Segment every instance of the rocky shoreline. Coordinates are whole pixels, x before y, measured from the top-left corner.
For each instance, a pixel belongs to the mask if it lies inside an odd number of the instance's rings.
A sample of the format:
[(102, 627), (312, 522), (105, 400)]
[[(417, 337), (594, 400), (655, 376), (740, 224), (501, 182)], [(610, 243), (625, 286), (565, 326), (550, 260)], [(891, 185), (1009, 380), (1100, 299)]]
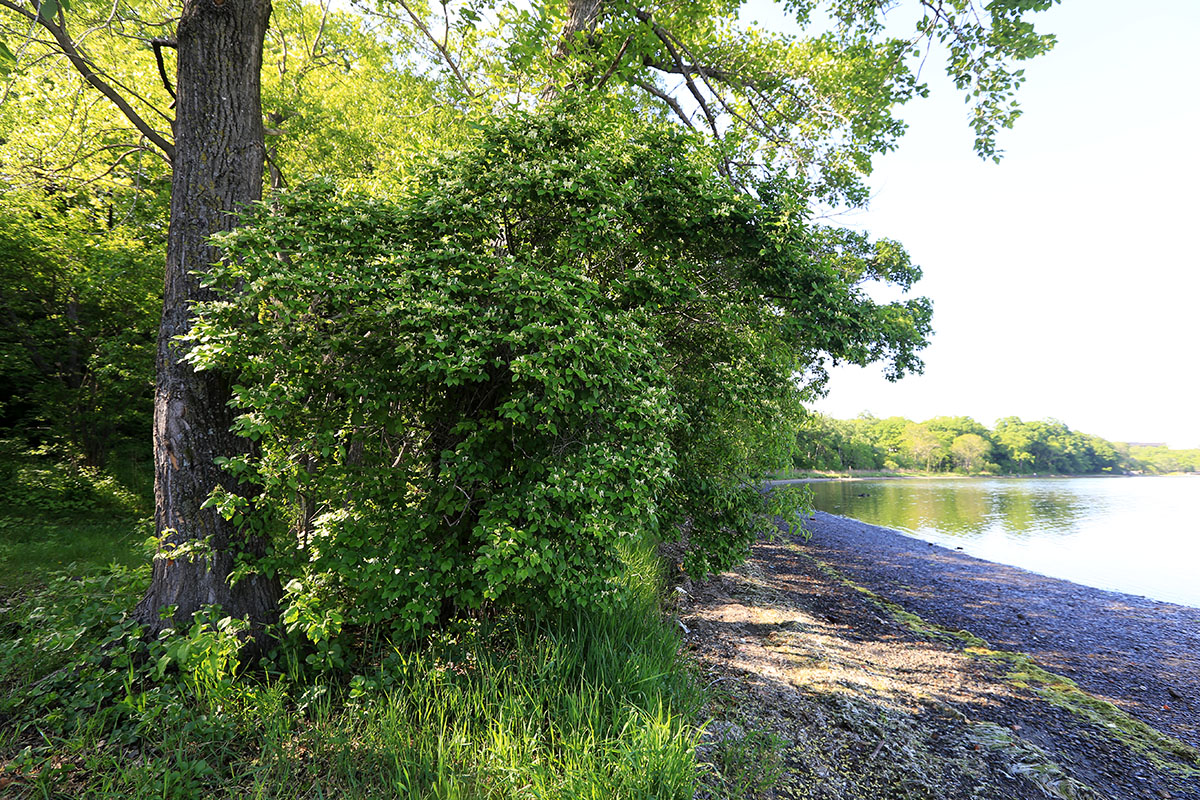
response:
[(744, 568), (701, 584), (683, 584), (678, 611), (688, 645), (711, 684), (722, 689), (707, 714), (715, 721), (703, 751), (716, 776), (728, 772), (728, 753), (747, 749), (753, 731), (767, 732), (775, 754), (755, 751), (757, 762), (777, 770), (761, 797), (1025, 798), (1029, 797), (1200, 798), (1200, 610), (1094, 589), (981, 560), (882, 528), (818, 512), (799, 531), (757, 544)]
[(812, 555), (871, 590), (882, 593), (909, 610), (939, 625), (968, 631), (1003, 649), (1028, 653), (1046, 668), (1071, 678), (1085, 688), (1193, 746), (1200, 747), (1200, 609), (1089, 587), (969, 556), (887, 529), (817, 511), (805, 524), (810, 537), (805, 545)]

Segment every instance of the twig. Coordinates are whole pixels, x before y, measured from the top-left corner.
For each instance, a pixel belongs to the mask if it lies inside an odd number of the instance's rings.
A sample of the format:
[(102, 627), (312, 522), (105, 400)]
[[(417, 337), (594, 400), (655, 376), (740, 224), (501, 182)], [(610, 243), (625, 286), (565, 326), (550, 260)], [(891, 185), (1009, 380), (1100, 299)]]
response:
[(167, 74), (162, 53), (162, 47), (166, 47), (177, 48), (176, 40), (155, 38), (150, 41), (152, 45), (161, 79), (165, 88), (174, 101), (176, 94), (170, 81)]

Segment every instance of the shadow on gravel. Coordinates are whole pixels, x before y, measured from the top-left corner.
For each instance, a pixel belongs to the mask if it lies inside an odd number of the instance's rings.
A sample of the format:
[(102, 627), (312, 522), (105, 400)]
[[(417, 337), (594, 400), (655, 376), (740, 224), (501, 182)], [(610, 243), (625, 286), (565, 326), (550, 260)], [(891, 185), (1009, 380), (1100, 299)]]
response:
[[(693, 651), (714, 698), (707, 712), (713, 719), (699, 754), (713, 766), (708, 796), (807, 798), (1200, 798), (1200, 770), (1189, 775), (1153, 761), (1085, 721), (1046, 702), (1031, 689), (1014, 684), (994, 661), (969, 656), (962, 644), (920, 634), (865, 595), (836, 580), (793, 545), (763, 543), (743, 568), (698, 585), (685, 585), (678, 609), (688, 647)], [(919, 596), (937, 598), (937, 587), (924, 587)], [(976, 610), (995, 604), (983, 599)]]
[(811, 536), (802, 549), (855, 581), (941, 626), (972, 631), (998, 648), (1029, 653), (1045, 668), (1074, 679), (1083, 688), (1194, 747), (1200, 747), (1200, 610), (1101, 590), (978, 559), (881, 528), (819, 512), (804, 523)]

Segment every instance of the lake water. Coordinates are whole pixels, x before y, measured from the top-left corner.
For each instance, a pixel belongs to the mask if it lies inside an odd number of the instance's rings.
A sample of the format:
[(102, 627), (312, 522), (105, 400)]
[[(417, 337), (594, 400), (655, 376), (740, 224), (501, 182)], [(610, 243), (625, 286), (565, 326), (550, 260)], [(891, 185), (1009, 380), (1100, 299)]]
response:
[(1200, 477), (1157, 477), (974, 479), (912, 479), (810, 483), (819, 510), (894, 529), (989, 560), (1099, 588), (1200, 607)]

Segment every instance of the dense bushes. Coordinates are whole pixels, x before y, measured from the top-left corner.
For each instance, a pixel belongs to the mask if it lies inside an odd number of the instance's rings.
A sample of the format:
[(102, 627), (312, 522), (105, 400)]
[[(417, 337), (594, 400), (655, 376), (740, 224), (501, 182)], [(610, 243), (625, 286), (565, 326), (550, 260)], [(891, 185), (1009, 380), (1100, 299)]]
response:
[(597, 607), (613, 600), (622, 542), (674, 536), (687, 523), (694, 571), (734, 563), (766, 519), (757, 480), (790, 453), (789, 433), (809, 386), (798, 375), (820, 380), (825, 358), (888, 359), (899, 373), (911, 368), (929, 325), (924, 301), (876, 307), (856, 290), (857, 283), (875, 277), (908, 285), (917, 274), (897, 247), (807, 227), (785, 184), (762, 188), (757, 198), (733, 191), (689, 137), (655, 126), (617, 128), (562, 109), (541, 116), (520, 116), (481, 132), (473, 144), (416, 175), (408, 192), (391, 204), (341, 195), (321, 185), (278, 196), (250, 212), (239, 229), (221, 239), (228, 258), (208, 278), (226, 299), (201, 306), (191, 340), (194, 364), (237, 373), (238, 432), (259, 443), (254, 453), (227, 466), (258, 487), (258, 498), (215, 497), (221, 512), (243, 524), (269, 527), (277, 547), (271, 564), (287, 582), (284, 618), (315, 641), (332, 642), (344, 625), (371, 625), (412, 636), (447, 618), (503, 607)]

